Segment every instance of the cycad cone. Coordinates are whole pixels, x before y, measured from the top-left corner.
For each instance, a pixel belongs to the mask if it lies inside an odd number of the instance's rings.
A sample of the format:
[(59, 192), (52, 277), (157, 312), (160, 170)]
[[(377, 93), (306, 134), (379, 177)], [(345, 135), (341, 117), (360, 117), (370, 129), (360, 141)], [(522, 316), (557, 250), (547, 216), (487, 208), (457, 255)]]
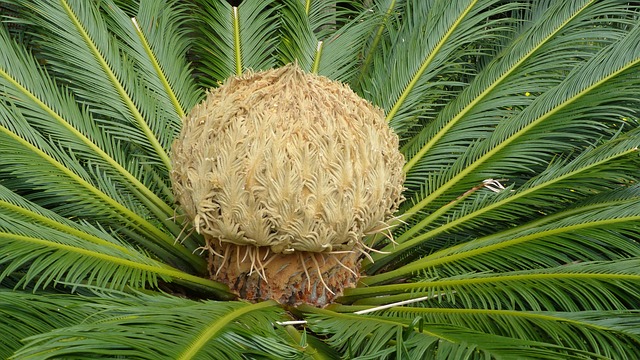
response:
[(251, 300), (274, 299), (287, 304), (309, 303), (318, 306), (327, 305), (347, 287), (354, 286), (358, 279), (358, 258), (366, 251), (363, 236), (383, 230), (402, 200), (404, 158), (398, 150), (398, 138), (388, 126), (382, 111), (356, 95), (349, 87), (321, 76), (305, 73), (294, 64), (280, 68), (228, 79), (224, 85), (210, 91), (205, 101), (196, 106), (184, 120), (182, 132), (173, 145), (173, 165), (172, 178), (177, 201), (195, 228), (207, 240), (211, 277), (225, 283), (242, 298)]

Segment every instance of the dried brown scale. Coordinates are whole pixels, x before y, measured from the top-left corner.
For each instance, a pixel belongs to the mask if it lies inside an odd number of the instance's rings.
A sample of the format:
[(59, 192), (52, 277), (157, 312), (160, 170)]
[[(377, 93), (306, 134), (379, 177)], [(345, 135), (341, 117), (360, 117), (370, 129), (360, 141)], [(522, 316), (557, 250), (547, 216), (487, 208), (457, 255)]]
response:
[[(174, 142), (172, 179), (177, 200), (197, 231), (204, 235), (209, 250), (221, 255), (213, 258), (212, 273), (216, 279), (227, 283), (241, 295), (247, 284), (260, 287), (259, 295), (245, 293), (243, 297), (255, 300), (273, 298), (290, 303), (303, 301), (320, 305), (328, 303), (344, 287), (353, 285), (357, 278), (334, 259), (355, 270), (364, 235), (385, 227), (402, 200), (404, 159), (398, 150), (398, 138), (387, 125), (382, 111), (360, 98), (347, 86), (320, 76), (305, 73), (293, 64), (282, 68), (230, 78), (220, 87), (209, 92), (207, 99), (195, 107), (186, 118), (179, 138)], [(315, 284), (327, 281), (328, 296), (307, 297), (285, 288), (299, 288), (300, 281)], [(282, 266), (280, 257), (299, 267), (308, 267), (309, 280), (301, 268), (287, 273), (292, 277), (281, 282), (273, 279), (280, 276), (271, 266)], [(267, 250), (271, 261), (266, 267), (262, 260)], [(338, 251), (352, 251), (352, 254), (329, 254)], [(239, 246), (250, 256), (241, 257)], [(319, 273), (328, 276), (316, 280)]]
[[(354, 287), (359, 278), (357, 272), (346, 270), (345, 267), (357, 270), (359, 254), (353, 252), (334, 254), (303, 252), (297, 252), (293, 254), (273, 254), (267, 259), (268, 263), (263, 267), (264, 277), (250, 268), (251, 260), (237, 261), (238, 258), (242, 259), (246, 252), (246, 246), (238, 246), (234, 245), (229, 248), (218, 246), (214, 249), (218, 252), (223, 252), (227, 255), (224, 259), (216, 256), (212, 257), (210, 273), (214, 274), (221, 269), (213, 278), (230, 286), (241, 298), (253, 301), (268, 299), (273, 299), (283, 304), (294, 305), (305, 303), (323, 306), (327, 304), (336, 297), (341, 295), (344, 288)], [(266, 252), (266, 248), (261, 248), (253, 253), (261, 260)], [(314, 263), (312, 257), (315, 257), (318, 267)]]

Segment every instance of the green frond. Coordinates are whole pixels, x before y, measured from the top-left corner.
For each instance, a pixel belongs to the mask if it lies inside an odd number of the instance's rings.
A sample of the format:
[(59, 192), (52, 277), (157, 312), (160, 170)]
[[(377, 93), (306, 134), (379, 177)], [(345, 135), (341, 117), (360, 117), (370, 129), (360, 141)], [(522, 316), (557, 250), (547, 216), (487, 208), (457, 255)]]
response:
[[(636, 201), (626, 203), (622, 202), (604, 209), (598, 209), (575, 213), (572, 211), (566, 216), (533, 228), (524, 227), (510, 231), (500, 232), (441, 250), (388, 272), (364, 278), (363, 283), (370, 285), (387, 281), (421, 271), (425, 271), (442, 276), (455, 273), (494, 271), (511, 271), (517, 269), (530, 269), (542, 267), (552, 267), (571, 263), (575, 261), (606, 261), (640, 256), (640, 249), (634, 239), (638, 236), (637, 222), (640, 218), (640, 209)], [(526, 243), (526, 251), (521, 251)]]
[(309, 72), (317, 73), (335, 80), (349, 83), (355, 75), (361, 60), (363, 47), (380, 21), (377, 15), (367, 11), (360, 11), (361, 6), (355, 2), (348, 2), (337, 4), (333, 1), (308, 1), (304, 3), (298, 0), (287, 0), (281, 8), (283, 36), (280, 52), (282, 63), (297, 62), (300, 67)]
[(0, 277), (3, 278), (12, 272), (26, 271), (18, 286), (25, 286), (33, 283), (34, 288), (47, 288), (53, 281), (77, 285), (86, 279), (89, 284), (110, 288), (123, 289), (126, 285), (135, 288), (142, 288), (148, 285), (156, 288), (157, 284), (156, 272), (148, 271), (154, 268), (162, 268), (159, 264), (145, 255), (130, 248), (126, 252), (116, 247), (87, 242), (77, 237), (38, 225), (25, 223), (15, 219), (3, 219), (0, 223), (0, 241), (2, 245), (0, 253), (4, 269)]
[(140, 181), (141, 164), (127, 156), (123, 148), (123, 144), (108, 133), (102, 132), (99, 126), (85, 110), (78, 107), (72, 95), (57, 86), (39, 66), (33, 58), (9, 39), (4, 29), (0, 29), (0, 46), (5, 50), (0, 65), (0, 82), (14, 104), (18, 107), (30, 124), (47, 135), (49, 139), (79, 156), (108, 171), (108, 177), (114, 176), (120, 182), (131, 184), (130, 188), (123, 190), (131, 193), (128, 197), (138, 198), (138, 207), (144, 204), (161, 220), (168, 218), (173, 212), (172, 208), (154, 193), (155, 189)]
[[(454, 231), (466, 238), (483, 233), (484, 229), (494, 231), (507, 228), (520, 219), (534, 219), (547, 216), (575, 202), (592, 196), (596, 193), (617, 189), (626, 181), (631, 181), (637, 173), (638, 163), (638, 146), (640, 146), (640, 132), (635, 130), (620, 139), (609, 141), (598, 147), (586, 150), (570, 161), (555, 161), (547, 169), (518, 188), (505, 189), (496, 193), (479, 186), (446, 206), (404, 229), (401, 234), (394, 239), (396, 244), (390, 244), (381, 249), (382, 253), (372, 255), (374, 263), (368, 265), (368, 271), (372, 273), (416, 247), (426, 245), (439, 235)], [(475, 198), (473, 192), (480, 192)]]
[[(86, 222), (81, 224), (72, 221), (62, 217), (57, 213), (41, 207), (28, 201), (22, 197), (14, 193), (0, 184), (0, 212), (5, 219), (14, 219), (26, 223), (39, 224), (52, 229), (67, 233), (87, 241), (101, 245), (115, 248), (124, 252), (131, 250), (123, 246), (119, 240), (95, 228)], [(102, 238), (106, 236), (110, 239), (108, 241)]]
[[(518, 359), (555, 359), (561, 356), (566, 359), (577, 358), (586, 355), (595, 355), (579, 348), (571, 348), (547, 342), (528, 340), (477, 331), (471, 327), (448, 324), (448, 321), (431, 321), (425, 316), (411, 318), (407, 317), (380, 315), (365, 315), (354, 313), (342, 313), (302, 307), (310, 313), (308, 326), (316, 332), (329, 337), (328, 342), (342, 351), (348, 359), (390, 359), (397, 358), (420, 359), (468, 359), (491, 358)], [(628, 354), (633, 353), (634, 349), (626, 349)], [(409, 308), (417, 312), (423, 309)], [(404, 308), (396, 308), (396, 313)]]
[[(597, 2), (589, 1), (557, 2), (539, 16), (523, 33), (516, 37), (478, 74), (464, 91), (443, 108), (433, 123), (426, 124), (421, 132), (404, 145), (403, 150), (406, 156), (407, 187), (414, 190), (422, 184), (425, 177), (451, 166), (474, 143), (489, 136), (499, 122), (504, 122), (530, 104), (537, 96), (559, 84), (570, 70), (590, 57), (602, 46), (619, 38), (623, 33), (614, 25), (627, 22), (628, 12), (620, 2), (610, 1)], [(602, 12), (608, 13), (607, 23), (602, 23)]]
[[(123, 225), (138, 229), (144, 237), (141, 245), (161, 256), (172, 260), (186, 268), (204, 266), (204, 261), (179, 244), (175, 244), (174, 238), (165, 233), (158, 227), (141, 216), (127, 199), (118, 192), (116, 186), (98, 170), (97, 174), (90, 175), (91, 169), (85, 169), (74, 155), (68, 155), (54, 144), (50, 144), (35, 130), (29, 126), (22, 114), (14, 108), (8, 110), (4, 104), (0, 102), (0, 138), (3, 145), (0, 149), (0, 165), (2, 165), (3, 185), (15, 191), (28, 191), (28, 189), (40, 189), (44, 191), (28, 195), (32, 200), (67, 216), (75, 216), (94, 221), (98, 219), (105, 225), (111, 223), (117, 229)], [(57, 197), (56, 203), (51, 203)]]
[(183, 359), (213, 358), (218, 359), (242, 359), (248, 356), (286, 359), (296, 357), (297, 350), (283, 341), (273, 328), (273, 323), (284, 319), (284, 313), (271, 301), (254, 304), (235, 302), (197, 302), (176, 297), (156, 296), (141, 296), (100, 300), (96, 304), (84, 303), (85, 307), (95, 310), (95, 315), (88, 317), (81, 323), (29, 337), (25, 348), (16, 352), (16, 358), (34, 358), (62, 356), (80, 358), (111, 358), (115, 356), (142, 359), (156, 359), (160, 358)]
[(240, 75), (248, 69), (256, 71), (272, 68), (275, 64), (275, 53), (279, 37), (278, 30), (279, 22), (275, 0), (267, 1), (244, 1), (237, 7), (233, 7), (225, 1), (194, 1), (199, 10), (195, 13), (197, 21), (196, 28), (199, 35), (196, 39), (193, 50), (198, 64), (197, 69), (206, 76), (199, 81), (204, 85), (210, 87), (217, 87), (222, 80), (234, 75)]
[(387, 26), (397, 7), (399, 7), (401, 1), (393, 0), (387, 0), (383, 1), (375, 1), (372, 10), (377, 13), (381, 20), (380, 24), (376, 25), (376, 30), (365, 47), (362, 65), (359, 70), (359, 74), (353, 85), (357, 86), (362, 80), (364, 76), (369, 74), (371, 70), (370, 68), (374, 55), (378, 52), (381, 40), (385, 35), (388, 36), (388, 31)]
[[(135, 18), (137, 25), (136, 30), (148, 59), (152, 66), (146, 65), (141, 61), (139, 65), (140, 71), (153, 68), (153, 75), (148, 78), (156, 83), (157, 93), (165, 101), (165, 95), (174, 108), (178, 117), (182, 118), (194, 106), (203, 98), (203, 92), (198, 88), (193, 80), (192, 72), (186, 60), (185, 54), (190, 47), (189, 34), (184, 28), (190, 16), (188, 9), (178, 8), (174, 0), (160, 1), (142, 0)], [(174, 130), (179, 130), (179, 123)], [(137, 44), (132, 41), (126, 43)], [(170, 108), (166, 104), (164, 108)]]
[(442, 278), (433, 278), (427, 274), (416, 277), (415, 282), (399, 284), (380, 285), (346, 290), (340, 302), (360, 305), (386, 305), (418, 299), (423, 306), (499, 309), (505, 309), (517, 311), (574, 311), (635, 309), (640, 293), (637, 284), (640, 279), (639, 260), (635, 258), (601, 262), (580, 262), (544, 269), (490, 273), (470, 273)]
[(489, 44), (512, 26), (509, 18), (487, 21), (491, 15), (519, 8), (520, 3), (510, 2), (494, 8), (498, 1), (471, 1), (464, 0), (447, 2), (435, 1), (407, 2), (403, 9), (403, 16), (389, 26), (390, 36), (381, 47), (382, 51), (374, 57), (372, 65), (375, 70), (369, 77), (363, 79), (360, 85), (363, 96), (386, 111), (388, 122), (404, 138), (408, 130), (415, 126), (421, 116), (433, 116), (434, 108), (439, 107), (442, 102), (453, 97), (451, 93), (464, 86), (466, 81), (462, 75), (474, 71), (468, 67), (468, 57), (474, 57), (483, 53), (482, 43)]
[(87, 223), (77, 223), (67, 220), (48, 210), (31, 203), (0, 186), (0, 212), (3, 216), (0, 220), (0, 261), (5, 267), (0, 276), (0, 281), (14, 272), (24, 272), (16, 286), (40, 288), (45, 288), (52, 282), (78, 285), (83, 282), (101, 287), (122, 289), (126, 286), (132, 288), (157, 287), (158, 277), (167, 282), (177, 281), (186, 286), (210, 292), (222, 297), (229, 297), (225, 286), (184, 272), (153, 259), (143, 252), (124, 243), (119, 239)]
[(297, 344), (300, 350), (304, 353), (302, 358), (318, 360), (337, 360), (342, 358), (338, 352), (320, 339), (314, 336), (304, 328), (301, 330), (296, 329), (293, 325), (285, 325), (284, 328), (287, 337), (291, 339), (291, 344)]
[(446, 323), (484, 333), (554, 345), (578, 353), (595, 354), (614, 359), (633, 359), (640, 354), (635, 343), (639, 340), (637, 328), (640, 323), (640, 313), (633, 311), (623, 311), (601, 312), (592, 311), (563, 313), (551, 312), (531, 312), (504, 310), (396, 307), (384, 313), (389, 316), (405, 318), (411, 320), (419, 319), (427, 324), (433, 323), (437, 324)]
[(93, 314), (96, 310), (86, 306), (86, 299), (77, 296), (61, 295), (43, 295), (0, 289), (0, 316), (3, 320), (0, 324), (0, 331), (3, 335), (0, 339), (0, 358), (9, 359), (13, 352), (24, 345), (21, 340), (30, 336), (48, 332), (55, 329), (78, 324)]
[[(160, 102), (155, 102), (153, 88), (145, 77), (135, 72), (136, 66), (145, 55), (127, 55), (127, 49), (140, 49), (142, 42), (138, 36), (128, 38), (138, 44), (123, 44), (119, 41), (124, 39), (111, 32), (108, 27), (114, 25), (112, 21), (108, 21), (95, 2), (64, 1), (60, 2), (44, 1), (24, 1), (16, 0), (15, 3), (25, 8), (23, 12), (28, 18), (18, 19), (29, 26), (34, 35), (39, 54), (59, 83), (64, 83), (78, 99), (88, 105), (87, 110), (101, 123), (103, 130), (109, 132), (114, 123), (118, 125), (116, 137), (126, 141), (143, 152), (133, 156), (141, 156), (145, 162), (151, 164), (161, 173), (166, 173), (171, 167), (167, 151), (180, 122), (173, 109), (158, 109)], [(128, 17), (120, 16), (119, 28), (128, 28), (130, 33), (135, 33), (135, 25)], [(107, 2), (101, 2), (105, 6), (109, 6)]]
[[(475, 142), (464, 151), (446, 171), (441, 171), (433, 182), (436, 186), (423, 198), (406, 211), (409, 215), (417, 213), (435, 201), (439, 202), (450, 201), (487, 178), (499, 179), (506, 178), (533, 171), (561, 152), (577, 150), (594, 142), (605, 134), (612, 133), (615, 128), (609, 128), (607, 123), (619, 123), (621, 118), (634, 114), (633, 104), (639, 101), (640, 80), (634, 75), (640, 65), (640, 51), (638, 47), (640, 36), (640, 28), (636, 27), (618, 41), (603, 49), (582, 65), (577, 67), (559, 84), (536, 98), (523, 111), (496, 125), (494, 130), (484, 139)], [(439, 197), (448, 194), (445, 200)]]

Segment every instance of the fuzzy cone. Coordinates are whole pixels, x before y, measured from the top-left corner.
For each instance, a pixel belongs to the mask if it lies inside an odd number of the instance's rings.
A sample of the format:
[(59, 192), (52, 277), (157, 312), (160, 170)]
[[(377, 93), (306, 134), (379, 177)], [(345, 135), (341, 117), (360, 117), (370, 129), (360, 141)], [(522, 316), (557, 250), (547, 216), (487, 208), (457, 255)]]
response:
[[(387, 125), (383, 112), (355, 94), (348, 86), (317, 75), (305, 73), (294, 64), (280, 68), (228, 79), (225, 84), (209, 92), (206, 99), (192, 110), (184, 122), (182, 132), (173, 144), (172, 157), (173, 163), (172, 178), (176, 200), (193, 224), (195, 230), (204, 235), (210, 250), (221, 256), (215, 265), (218, 275), (222, 266), (236, 267), (237, 276), (255, 276), (254, 270), (263, 268), (270, 254), (289, 255), (302, 252), (321, 253), (361, 250), (363, 236), (383, 230), (402, 200), (404, 158), (398, 150), (398, 138)], [(239, 256), (240, 249), (230, 250), (230, 245), (257, 250), (245, 251), (251, 256)], [(247, 262), (251, 263), (247, 274), (242, 273)], [(233, 281), (227, 273), (225, 282)]]

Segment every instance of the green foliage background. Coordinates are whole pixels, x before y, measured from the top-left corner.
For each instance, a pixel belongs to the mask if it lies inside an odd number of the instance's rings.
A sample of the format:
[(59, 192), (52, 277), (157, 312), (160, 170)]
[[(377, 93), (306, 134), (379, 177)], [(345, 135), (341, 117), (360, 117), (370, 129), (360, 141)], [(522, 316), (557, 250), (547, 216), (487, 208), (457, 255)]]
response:
[[(184, 359), (354, 359), (640, 359), (640, 190), (639, 186), (640, 10), (634, 1), (375, 0), (357, 1), (244, 0), (237, 8), (221, 1), (2, 0), (0, 35), (0, 334), (0, 357), (19, 359), (79, 358)], [(225, 286), (206, 278), (206, 262), (195, 250), (204, 243), (198, 234), (183, 234), (182, 218), (174, 207), (169, 178), (171, 142), (180, 131), (182, 117), (203, 97), (207, 88), (218, 86), (229, 76), (295, 62), (306, 70), (348, 83), (359, 95), (385, 110), (389, 124), (401, 137), (407, 196), (392, 233), (395, 243), (380, 234), (365, 240), (378, 251), (362, 262), (363, 281), (326, 309), (308, 307), (284, 308), (271, 301), (251, 304), (235, 299)]]

